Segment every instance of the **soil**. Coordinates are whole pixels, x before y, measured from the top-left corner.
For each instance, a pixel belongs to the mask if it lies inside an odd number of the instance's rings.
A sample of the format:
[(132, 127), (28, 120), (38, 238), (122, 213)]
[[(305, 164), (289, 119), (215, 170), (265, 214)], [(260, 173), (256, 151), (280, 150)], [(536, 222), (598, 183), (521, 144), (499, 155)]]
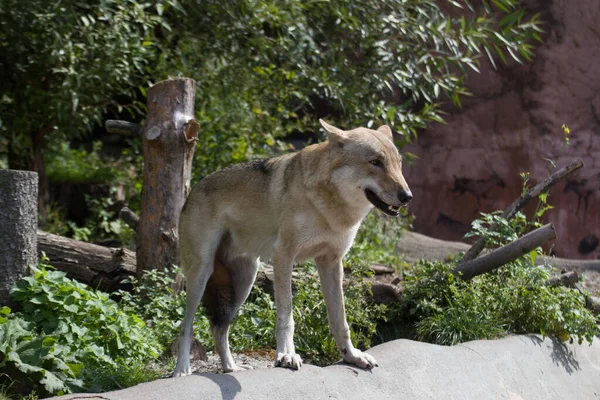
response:
[[(237, 365), (251, 367), (250, 369), (259, 369), (274, 368), (274, 350), (263, 350), (261, 351), (245, 351), (242, 353), (232, 353), (233, 357)], [(212, 352), (207, 355), (207, 360), (191, 360), (192, 369), (194, 373), (223, 373), (221, 366), (220, 359), (216, 353)]]

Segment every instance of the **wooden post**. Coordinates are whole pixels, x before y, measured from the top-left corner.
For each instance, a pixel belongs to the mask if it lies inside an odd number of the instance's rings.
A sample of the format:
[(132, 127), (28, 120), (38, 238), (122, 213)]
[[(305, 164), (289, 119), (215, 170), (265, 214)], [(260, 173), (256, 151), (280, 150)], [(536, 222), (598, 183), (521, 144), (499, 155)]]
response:
[(192, 162), (198, 130), (198, 124), (194, 119), (195, 81), (188, 78), (178, 78), (157, 83), (148, 90), (147, 107), (147, 117), (142, 134), (144, 165), (143, 185), (140, 218), (137, 231), (136, 243), (137, 275), (148, 269), (162, 269), (176, 263), (178, 255), (178, 222), (180, 213), (190, 188)]
[(0, 170), (0, 305), (12, 305), (9, 296), (11, 288), (16, 281), (25, 274), (28, 266), (37, 264), (38, 183), (38, 174), (30, 171)]

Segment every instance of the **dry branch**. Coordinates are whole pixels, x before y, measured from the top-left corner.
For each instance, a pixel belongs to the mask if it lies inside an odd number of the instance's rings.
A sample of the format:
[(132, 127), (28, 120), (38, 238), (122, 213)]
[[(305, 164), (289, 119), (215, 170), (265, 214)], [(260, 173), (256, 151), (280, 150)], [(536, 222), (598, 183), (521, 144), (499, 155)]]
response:
[(94, 287), (98, 287), (103, 290), (114, 290), (120, 287), (121, 281), (128, 276), (135, 275), (136, 269), (135, 253), (127, 249), (121, 248), (110, 248), (71, 239), (37, 230), (38, 252), (44, 252), (49, 259), (49, 264), (62, 271), (66, 272), (69, 277)]
[[(564, 177), (573, 172), (579, 169), (584, 165), (582, 160), (578, 159), (573, 161), (566, 166), (557, 171), (541, 182), (536, 185), (516, 200), (506, 209), (502, 215), (502, 217), (508, 220), (514, 217), (516, 213), (532, 199), (536, 198), (542, 193), (546, 191)], [(460, 266), (476, 258), (485, 247), (485, 239), (480, 237), (465, 254), (459, 265)], [(493, 225), (492, 230), (496, 228)]]
[(140, 138), (143, 127), (138, 124), (120, 120), (107, 120), (105, 126), (108, 133), (116, 134), (124, 136)]
[(132, 210), (127, 207), (123, 207), (120, 211), (119, 213), (119, 217), (132, 229), (136, 232), (137, 232), (138, 225), (139, 221), (139, 216), (132, 211)]
[(556, 238), (556, 233), (552, 224), (547, 224), (504, 246), (497, 249), (486, 255), (473, 260), (458, 264), (455, 271), (461, 274), (461, 279), (468, 280), (474, 277), (493, 270), (531, 251), (547, 242), (548, 240)]

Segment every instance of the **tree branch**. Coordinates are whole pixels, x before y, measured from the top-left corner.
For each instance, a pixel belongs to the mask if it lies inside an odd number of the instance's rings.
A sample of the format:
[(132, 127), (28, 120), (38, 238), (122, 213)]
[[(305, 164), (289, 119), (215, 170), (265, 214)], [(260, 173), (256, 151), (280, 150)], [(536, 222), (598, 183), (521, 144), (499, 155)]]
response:
[(120, 211), (119, 213), (119, 217), (131, 228), (136, 232), (137, 232), (138, 225), (139, 221), (139, 216), (132, 211), (132, 210), (127, 207), (123, 207)]
[(540, 246), (549, 240), (556, 238), (556, 233), (552, 224), (547, 224), (504, 246), (499, 248), (484, 256), (457, 265), (455, 272), (460, 273), (463, 280), (469, 280), (474, 277), (493, 270), (531, 251)]
[[(541, 182), (536, 185), (516, 200), (506, 209), (502, 215), (502, 217), (508, 220), (512, 219), (518, 211), (528, 203), (531, 199), (535, 198), (555, 184), (561, 179), (567, 175), (579, 169), (584, 165), (582, 159), (578, 159), (573, 161), (566, 166), (557, 171)], [(476, 258), (485, 247), (485, 238), (479, 238), (465, 254), (463, 258), (458, 264), (459, 266)], [(492, 226), (492, 231), (496, 226)]]
[(107, 120), (105, 126), (108, 133), (118, 134), (124, 136), (140, 138), (142, 130), (142, 125), (120, 120)]

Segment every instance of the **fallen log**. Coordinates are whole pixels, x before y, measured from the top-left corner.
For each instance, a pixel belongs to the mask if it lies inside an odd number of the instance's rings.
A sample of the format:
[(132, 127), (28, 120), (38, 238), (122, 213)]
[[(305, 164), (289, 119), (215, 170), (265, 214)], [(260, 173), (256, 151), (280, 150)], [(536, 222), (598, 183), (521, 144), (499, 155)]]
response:
[(560, 275), (549, 278), (545, 285), (550, 286), (566, 286), (570, 287), (575, 285), (579, 281), (580, 277), (576, 271), (570, 271), (563, 273)]
[(136, 258), (134, 252), (124, 248), (110, 248), (68, 238), (38, 230), (37, 234), (38, 240), (38, 254), (44, 253), (49, 259), (49, 264), (62, 271), (66, 272), (68, 277), (75, 279), (92, 287), (107, 291), (113, 291), (121, 288), (123, 279), (136, 274)]
[[(546, 191), (564, 177), (573, 172), (579, 169), (584, 165), (582, 160), (578, 159), (573, 161), (530, 189), (516, 200), (506, 209), (502, 215), (502, 217), (508, 220), (512, 219), (520, 209), (526, 205), (531, 199), (536, 198), (542, 193)], [(476, 258), (485, 247), (485, 238), (479, 238), (465, 254), (461, 261), (459, 262), (459, 266)], [(491, 230), (495, 230), (495, 226), (492, 226)]]
[(548, 240), (556, 238), (556, 233), (552, 224), (547, 224), (527, 234), (520, 238), (481, 257), (465, 262), (459, 263), (455, 269), (455, 272), (459, 273), (463, 280), (469, 280), (474, 277), (493, 270), (533, 250), (547, 242)]

